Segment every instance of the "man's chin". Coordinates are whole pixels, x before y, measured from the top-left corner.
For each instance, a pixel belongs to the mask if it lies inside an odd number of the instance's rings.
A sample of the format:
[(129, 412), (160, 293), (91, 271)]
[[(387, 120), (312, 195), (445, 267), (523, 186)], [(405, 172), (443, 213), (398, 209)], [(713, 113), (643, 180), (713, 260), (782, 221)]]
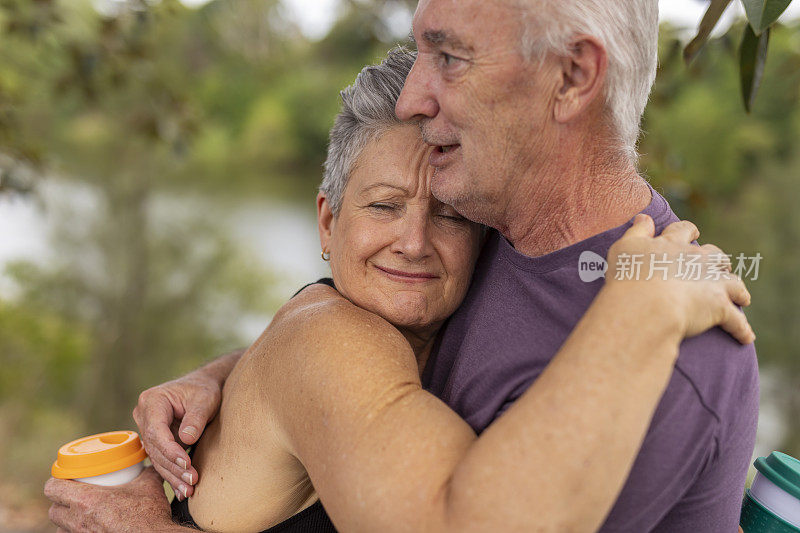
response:
[(430, 185), (432, 194), (440, 201), (447, 204), (452, 205), (463, 195), (464, 182), (463, 177), (463, 173), (457, 172), (453, 164), (443, 168), (437, 168), (431, 179)]

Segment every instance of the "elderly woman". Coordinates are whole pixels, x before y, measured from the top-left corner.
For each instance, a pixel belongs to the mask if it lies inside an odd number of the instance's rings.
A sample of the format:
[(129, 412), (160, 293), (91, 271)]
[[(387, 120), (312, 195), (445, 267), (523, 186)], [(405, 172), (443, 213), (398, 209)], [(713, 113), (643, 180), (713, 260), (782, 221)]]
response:
[[(718, 283), (656, 281), (635, 286), (611, 280), (545, 373), (508, 413), (479, 438), (454, 412), (422, 389), (419, 378), (439, 328), (464, 297), (481, 243), (482, 229), (430, 195), (430, 151), (415, 126), (398, 122), (392, 110), (414, 56), (396, 50), (379, 66), (367, 67), (343, 94), (343, 108), (332, 131), (326, 173), (317, 202), (323, 258), (330, 260), (333, 283), (313, 285), (288, 302), (235, 368), (225, 384), (220, 412), (200, 439), (191, 462), (202, 476), (190, 499), (178, 505), (181, 517), (211, 531), (332, 530), (326, 511), (340, 530), (397, 531), (489, 529), (502, 530), (536, 524), (549, 531), (553, 527), (593, 532), (614, 502), (671, 370), (680, 340), (716, 324), (706, 318), (728, 291), (745, 295), (738, 281)], [(648, 239), (649, 223), (640, 219), (615, 247), (615, 251), (687, 252), (694, 234), (679, 225), (668, 229), (662, 239)], [(677, 294), (684, 303), (680, 318), (619, 311), (623, 309), (645, 310)], [(555, 424), (572, 425), (561, 442), (539, 442), (536, 428)], [(581, 470), (545, 460), (553, 447), (567, 447)], [(599, 410), (619, 412), (617, 427), (593, 427), (605, 418), (592, 415)], [(570, 502), (549, 502), (548, 493), (559, 494), (554, 485), (572, 487), (574, 496)], [(608, 481), (602, 495), (582, 490), (586, 476)], [(567, 404), (578, 416), (566, 419), (553, 406)], [(609, 316), (629, 317), (611, 324)]]
[[(458, 415), (421, 387), (420, 376), (439, 328), (463, 300), (482, 241), (482, 229), (430, 195), (430, 148), (421, 141), (418, 127), (396, 121), (393, 109), (414, 56), (397, 49), (379, 66), (366, 67), (343, 95), (343, 108), (332, 131), (325, 176), (317, 201), (322, 257), (330, 262), (332, 278), (305, 288), (280, 309), (267, 329), (238, 362), (225, 382), (219, 413), (205, 430), (190, 457), (173, 441), (170, 450), (148, 449), (158, 470), (178, 490), (174, 510), (182, 524), (214, 531), (335, 531), (412, 531), (501, 531), (536, 528), (547, 531), (594, 531), (599, 527), (622, 486), (671, 371), (682, 339), (719, 324), (744, 343), (753, 338), (745, 318), (722, 324), (723, 309), (732, 303), (747, 304), (750, 297), (738, 279), (682, 282), (674, 277), (640, 282), (609, 279), (586, 314), (536, 383), (497, 421), (478, 437)], [(690, 223), (675, 223), (654, 239), (652, 221), (642, 214), (609, 253), (612, 272), (616, 256), (625, 253), (699, 253), (690, 243), (698, 234)], [(563, 428), (557, 441), (539, 439), (553, 427)], [(182, 530), (181, 526), (158, 525), (159, 531)], [(654, 309), (675, 309), (675, 314), (652, 314)]]

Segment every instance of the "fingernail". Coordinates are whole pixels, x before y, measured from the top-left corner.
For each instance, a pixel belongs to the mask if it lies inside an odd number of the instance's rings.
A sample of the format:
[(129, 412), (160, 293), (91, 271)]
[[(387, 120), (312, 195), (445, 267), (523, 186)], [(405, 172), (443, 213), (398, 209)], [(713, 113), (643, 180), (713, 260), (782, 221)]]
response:
[(187, 469), (187, 463), (185, 459), (179, 457), (179, 458), (176, 459), (176, 464), (181, 468), (185, 470)]
[(173, 491), (175, 495), (175, 497), (179, 502), (182, 501), (182, 497), (179, 491), (173, 489)]
[(197, 429), (192, 426), (188, 426), (183, 429), (183, 432), (191, 436), (196, 438), (198, 433)]
[(193, 485), (193, 474), (192, 474), (188, 472), (184, 472), (181, 476), (181, 477), (184, 481), (190, 485)]
[(179, 487), (179, 490), (182, 494), (184, 498), (188, 498), (188, 489), (186, 485), (181, 484)]

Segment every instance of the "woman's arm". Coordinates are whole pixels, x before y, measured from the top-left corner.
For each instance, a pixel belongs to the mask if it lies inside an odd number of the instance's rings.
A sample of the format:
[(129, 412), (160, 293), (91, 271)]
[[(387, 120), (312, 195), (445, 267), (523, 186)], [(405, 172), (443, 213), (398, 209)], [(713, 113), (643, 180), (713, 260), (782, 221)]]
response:
[[(327, 287), (315, 287), (299, 296), (297, 316), (286, 315), (284, 335), (297, 327), (291, 349), (262, 360), (271, 406), (287, 449), (302, 461), (336, 526), (343, 531), (450, 531), (489, 530), (594, 531), (601, 525), (626, 478), (654, 410), (670, 376), (681, 339), (719, 323), (745, 340), (748, 326), (726, 295), (745, 305), (749, 297), (739, 281), (718, 283), (655, 281), (637, 285), (609, 282), (537, 382), (478, 439), (467, 424), (439, 400), (422, 390), (413, 354), (400, 333), (381, 319), (348, 303)], [(642, 235), (641, 223), (625, 235), (631, 248), (653, 250), (652, 241), (671, 253), (696, 237), (696, 228), (683, 224), (665, 238), (650, 239), (651, 221)], [(313, 301), (314, 312), (303, 311)], [(665, 314), (663, 309), (676, 309), (676, 314)]]

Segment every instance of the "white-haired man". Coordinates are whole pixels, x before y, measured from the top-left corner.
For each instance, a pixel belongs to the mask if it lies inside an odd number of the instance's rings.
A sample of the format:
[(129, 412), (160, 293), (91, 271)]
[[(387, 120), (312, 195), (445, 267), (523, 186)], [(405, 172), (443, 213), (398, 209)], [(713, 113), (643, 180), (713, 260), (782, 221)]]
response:
[[(425, 386), (449, 404), (479, 433), (508, 408), (538, 377), (598, 293), (603, 280), (581, 281), (579, 259), (584, 251), (605, 256), (610, 245), (626, 231), (637, 212), (652, 216), (658, 231), (677, 219), (667, 204), (637, 173), (635, 148), (641, 116), (655, 75), (657, 40), (657, 0), (420, 0), (414, 19), (414, 35), (420, 51), (395, 109), (401, 120), (420, 120), (424, 139), (435, 147), (430, 163), (438, 169), (431, 183), (434, 194), (469, 218), (492, 226), (465, 302), (450, 319), (424, 371)], [(753, 450), (758, 404), (758, 375), (753, 345), (741, 346), (718, 328), (683, 343), (673, 374), (627, 482), (600, 531), (645, 532), (736, 531), (745, 473)], [(163, 390), (144, 411), (162, 412), (157, 428), (174, 447), (166, 425), (181, 417), (180, 432), (183, 442), (194, 443), (219, 402), (219, 387), (206, 391), (185, 382)], [(239, 355), (234, 353), (205, 368), (223, 380)], [(133, 487), (126, 496), (159, 493), (159, 480), (151, 475), (149, 492)], [(565, 427), (541, 434), (546, 442), (557, 442)], [(163, 508), (142, 499), (137, 512)], [(108, 519), (122, 531), (124, 524)]]
[[(638, 211), (652, 215), (658, 230), (677, 219), (667, 204), (637, 173), (635, 149), (640, 121), (657, 68), (658, 1), (654, 0), (419, 0), (413, 30), (419, 53), (396, 107), (399, 119), (420, 121), (425, 141), (438, 147), (430, 159), (437, 170), (431, 184), (433, 194), (468, 217), (496, 228), (484, 248), (466, 301), (451, 319), (423, 376), (428, 388), (449, 404), (480, 433), (534, 382), (588, 306), (602, 282), (582, 282), (579, 273), (579, 257), (587, 250), (603, 256)], [(754, 347), (738, 345), (717, 329), (683, 343), (675, 371), (624, 488), (601, 531), (736, 531), (745, 476), (754, 445), (758, 406), (758, 375)]]

